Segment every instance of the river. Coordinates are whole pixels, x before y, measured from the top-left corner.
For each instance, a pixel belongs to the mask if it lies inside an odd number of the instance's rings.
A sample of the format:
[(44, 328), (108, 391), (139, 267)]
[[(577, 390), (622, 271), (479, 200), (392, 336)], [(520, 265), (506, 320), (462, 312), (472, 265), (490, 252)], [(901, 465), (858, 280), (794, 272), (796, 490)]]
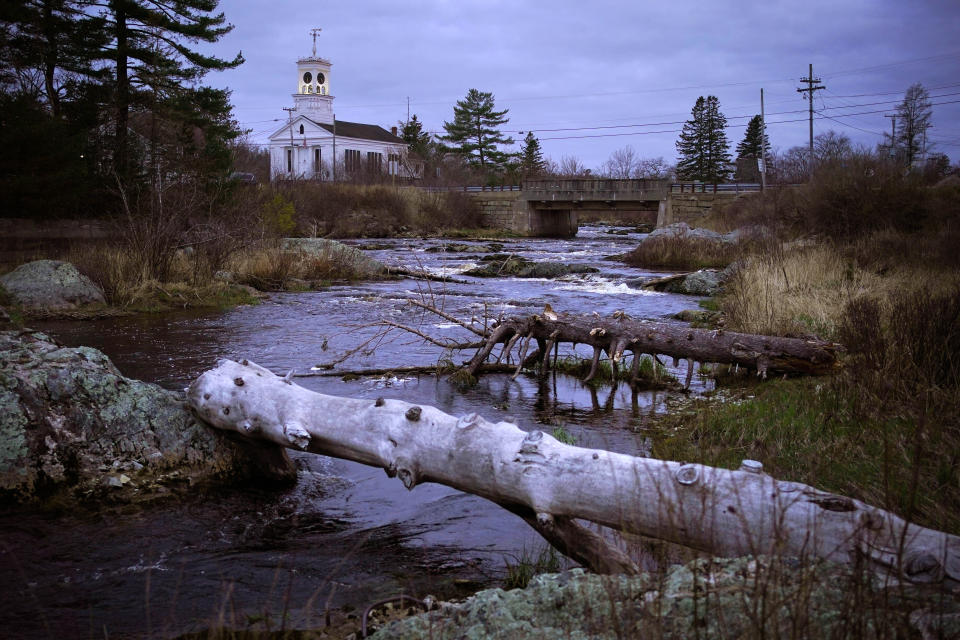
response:
[[(361, 611), (367, 603), (398, 594), (455, 596), (503, 581), (505, 562), (541, 550), (543, 543), (525, 523), (490, 502), (437, 485), (421, 485), (410, 493), (380, 470), (318, 456), (294, 454), (301, 473), (297, 487), (279, 493), (248, 486), (206, 493), (147, 509), (119, 508), (69, 515), (19, 510), (0, 513), (0, 637), (171, 637), (225, 623), (241, 629), (253, 624), (304, 628), (322, 624), (326, 609)], [(680, 310), (697, 307), (697, 298), (643, 291), (629, 285), (630, 280), (664, 274), (632, 268), (604, 258), (630, 250), (643, 236), (624, 228), (585, 226), (573, 240), (531, 239), (502, 240), (503, 250), (535, 260), (589, 264), (601, 272), (558, 279), (471, 278), (459, 274), (478, 263), (479, 252), (432, 252), (452, 240), (380, 240), (368, 254), (386, 263), (455, 277), (458, 283), (407, 280), (336, 285), (318, 292), (272, 294), (261, 304), (219, 313), (184, 312), (80, 322), (52, 321), (33, 323), (69, 346), (88, 345), (105, 351), (125, 375), (179, 390), (221, 358), (248, 359), (277, 372), (307, 372), (378, 334), (377, 320), (388, 318), (438, 336), (463, 336), (453, 324), (410, 307), (409, 300), (422, 300), (463, 318), (533, 313), (548, 303), (557, 311), (609, 314), (620, 309), (634, 317), (663, 320)], [(485, 376), (475, 388), (460, 392), (441, 378), (423, 376), (340, 379), (336, 377), (302, 377), (296, 382), (314, 391), (356, 397), (389, 397), (435, 406), (454, 415), (475, 411), (491, 420), (513, 420), (523, 429), (564, 427), (580, 445), (644, 454), (643, 417), (664, 409), (669, 392), (632, 392), (627, 385), (592, 389), (567, 376), (531, 377)], [(356, 368), (436, 363), (443, 350), (396, 331), (352, 356), (343, 367)], [(373, 240), (347, 242), (373, 247)], [(481, 248), (488, 242), (466, 241)]]

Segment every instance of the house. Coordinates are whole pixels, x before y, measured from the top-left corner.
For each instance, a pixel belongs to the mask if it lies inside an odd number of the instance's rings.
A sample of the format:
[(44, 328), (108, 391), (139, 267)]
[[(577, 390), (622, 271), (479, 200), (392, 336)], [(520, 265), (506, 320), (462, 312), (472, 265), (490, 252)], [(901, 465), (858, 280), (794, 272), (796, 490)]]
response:
[(299, 179), (338, 180), (351, 179), (370, 174), (396, 176), (409, 179), (415, 177), (406, 164), (407, 145), (397, 134), (396, 126), (389, 131), (377, 125), (335, 120), (331, 84), (331, 62), (316, 56), (315, 38), (313, 55), (297, 60), (296, 90), (293, 108), (284, 108), (289, 114), (287, 122), (269, 137), (271, 179)]

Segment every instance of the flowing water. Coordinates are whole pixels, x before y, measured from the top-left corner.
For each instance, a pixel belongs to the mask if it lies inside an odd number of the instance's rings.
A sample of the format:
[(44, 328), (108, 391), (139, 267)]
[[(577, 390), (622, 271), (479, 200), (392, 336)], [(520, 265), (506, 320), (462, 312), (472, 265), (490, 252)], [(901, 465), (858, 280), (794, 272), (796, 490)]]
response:
[[(242, 486), (145, 509), (118, 509), (66, 516), (24, 511), (0, 513), (0, 636), (25, 637), (168, 637), (225, 623), (241, 628), (251, 624), (321, 625), (326, 609), (350, 610), (399, 593), (454, 595), (501, 582), (505, 563), (539, 550), (543, 543), (524, 522), (490, 502), (437, 485), (421, 485), (410, 493), (380, 470), (318, 456), (294, 454), (301, 473), (297, 487), (280, 493)], [(634, 279), (659, 275), (603, 258), (632, 249), (642, 236), (612, 234), (615, 228), (583, 227), (574, 240), (527, 239), (500, 241), (505, 250), (534, 260), (589, 264), (601, 272), (557, 279), (473, 278), (460, 274), (478, 263), (486, 242), (468, 242), (477, 252), (428, 252), (449, 240), (392, 240), (377, 243), (368, 253), (386, 263), (451, 276), (456, 282), (409, 280), (337, 285), (319, 292), (273, 294), (262, 304), (215, 314), (175, 313), (80, 322), (46, 322), (35, 325), (70, 346), (88, 345), (106, 352), (125, 375), (180, 390), (220, 358), (249, 359), (276, 372), (307, 372), (374, 338), (340, 367), (355, 368), (435, 364), (444, 350), (399, 331), (380, 339), (377, 321), (388, 319), (435, 336), (466, 337), (453, 323), (411, 307), (409, 300), (423, 301), (466, 319), (538, 312), (548, 303), (557, 311), (607, 315), (619, 309), (634, 317), (662, 320), (683, 309), (696, 308), (697, 298), (644, 291), (630, 286)], [(581, 445), (641, 455), (648, 449), (642, 430), (644, 416), (665, 409), (667, 391), (631, 392), (628, 386), (591, 388), (568, 376), (530, 377), (484, 376), (475, 388), (460, 392), (441, 378), (426, 375), (342, 380), (337, 377), (302, 377), (296, 383), (318, 392), (357, 397), (391, 397), (434, 406), (454, 415), (475, 411), (490, 420), (513, 420), (523, 429), (563, 427)]]

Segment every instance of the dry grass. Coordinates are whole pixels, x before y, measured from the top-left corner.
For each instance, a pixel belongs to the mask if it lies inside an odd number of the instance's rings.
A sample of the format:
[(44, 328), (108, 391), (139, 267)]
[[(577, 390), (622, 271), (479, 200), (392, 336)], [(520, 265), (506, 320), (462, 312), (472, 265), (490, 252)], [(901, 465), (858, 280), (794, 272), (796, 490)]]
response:
[[(732, 330), (773, 335), (816, 335), (826, 338), (834, 338), (844, 318), (846, 305), (857, 297), (868, 295), (878, 299), (885, 310), (904, 292), (924, 288), (934, 291), (945, 291), (960, 284), (960, 272), (921, 261), (903, 261), (902, 255), (877, 248), (891, 242), (892, 231), (879, 233), (842, 248), (826, 244), (798, 246), (778, 254), (757, 255), (747, 260), (728, 282), (722, 304), (727, 317), (727, 326)], [(884, 255), (883, 266), (878, 270), (874, 263), (860, 264), (855, 254)]]
[(627, 264), (640, 267), (691, 270), (714, 267), (724, 267), (734, 261), (740, 253), (740, 248), (736, 244), (719, 242), (681, 235), (665, 235), (647, 239), (623, 258)]
[(370, 276), (352, 252), (327, 249), (317, 252), (284, 249), (280, 243), (270, 243), (263, 246), (238, 253), (226, 265), (236, 281), (252, 286), (260, 290), (275, 290), (313, 288), (331, 280), (348, 279), (356, 279)]

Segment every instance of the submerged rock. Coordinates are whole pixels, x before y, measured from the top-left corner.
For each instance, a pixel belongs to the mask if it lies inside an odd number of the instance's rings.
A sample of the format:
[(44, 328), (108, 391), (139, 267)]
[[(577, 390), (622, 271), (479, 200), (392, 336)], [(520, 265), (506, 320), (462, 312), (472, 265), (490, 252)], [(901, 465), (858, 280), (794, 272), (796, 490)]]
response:
[(483, 256), (482, 261), (486, 264), (464, 272), (464, 275), (483, 277), (551, 278), (555, 278), (570, 274), (595, 273), (600, 271), (596, 268), (587, 265), (558, 262), (534, 262), (520, 256), (504, 254), (496, 254), (488, 256)]
[(952, 637), (960, 623), (955, 612), (960, 611), (954, 598), (925, 601), (921, 594), (912, 597), (894, 589), (893, 595), (866, 575), (843, 566), (820, 562), (805, 566), (789, 558), (747, 557), (728, 559), (702, 559), (673, 567), (663, 575), (615, 576), (587, 574), (580, 569), (534, 577), (527, 589), (481, 591), (461, 604), (442, 603), (440, 609), (388, 624), (371, 637), (379, 640), (423, 638), (647, 638), (684, 639), (688, 638), (801, 637), (805, 638), (874, 637), (877, 632), (903, 628), (905, 612), (924, 613), (910, 616), (915, 627), (922, 621), (938, 637)]
[(386, 268), (384, 264), (366, 255), (358, 248), (346, 245), (340, 242), (323, 238), (284, 238), (282, 248), (289, 251), (298, 251), (329, 259), (336, 262), (347, 271), (351, 271), (356, 278), (369, 278), (385, 274)]
[(129, 498), (135, 494), (166, 493), (173, 486), (254, 476), (275, 480), (292, 478), (293, 468), (281, 448), (235, 443), (193, 417), (181, 395), (153, 385), (124, 377), (103, 353), (89, 347), (65, 348), (44, 334), (27, 329), (18, 331), (0, 331), (0, 497), (8, 501), (32, 501), (55, 493), (83, 499), (106, 497)]
[(75, 266), (67, 262), (52, 260), (39, 260), (18, 266), (15, 270), (0, 277), (0, 284), (13, 299), (18, 304), (27, 312), (45, 312), (70, 311), (92, 305), (106, 305), (103, 290), (87, 277), (80, 273)]

